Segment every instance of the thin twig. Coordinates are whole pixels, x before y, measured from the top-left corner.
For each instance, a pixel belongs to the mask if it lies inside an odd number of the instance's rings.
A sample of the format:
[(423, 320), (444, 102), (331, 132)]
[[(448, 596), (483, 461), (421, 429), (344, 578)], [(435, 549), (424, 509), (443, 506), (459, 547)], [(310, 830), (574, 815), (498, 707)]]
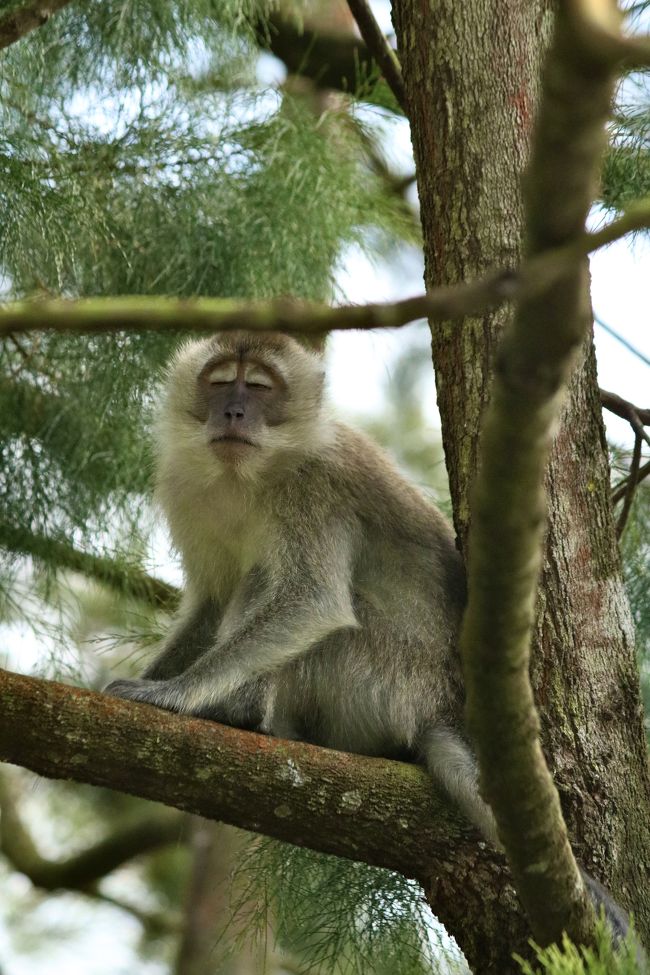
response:
[[(612, 491), (611, 500), (613, 506), (617, 504), (625, 495), (630, 478), (629, 474), (619, 482)], [(635, 487), (639, 485), (644, 479), (650, 475), (650, 460), (639, 468), (636, 474), (635, 481)]]
[(605, 331), (614, 338), (628, 350), (638, 358), (646, 365), (650, 366), (650, 358), (648, 357), (608, 324), (597, 316), (594, 317), (595, 322)]
[(401, 68), (397, 57), (379, 26), (367, 0), (348, 0), (348, 6), (354, 17), (362, 37), (374, 59), (379, 67), (385, 80), (389, 86), (401, 108), (407, 115), (406, 97)]
[(617, 539), (621, 537), (628, 519), (631, 509), (637, 483), (641, 457), (642, 439), (637, 433), (635, 440), (628, 482), (624, 497), (623, 507), (618, 519), (616, 527)]

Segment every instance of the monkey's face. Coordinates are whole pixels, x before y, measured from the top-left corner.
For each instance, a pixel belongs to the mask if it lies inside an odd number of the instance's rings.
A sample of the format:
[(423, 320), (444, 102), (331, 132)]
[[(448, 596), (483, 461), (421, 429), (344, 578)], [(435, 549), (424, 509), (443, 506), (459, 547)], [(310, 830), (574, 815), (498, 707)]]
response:
[(219, 459), (226, 464), (239, 463), (267, 446), (270, 430), (286, 422), (288, 399), (287, 383), (279, 371), (269, 362), (264, 362), (253, 356), (235, 357), (226, 354), (217, 356), (206, 364), (200, 373), (197, 385), (196, 416), (204, 425), (209, 445)]
[(157, 429), (159, 482), (172, 472), (183, 481), (207, 486), (227, 471), (255, 481), (275, 464), (284, 471), (291, 455), (299, 456), (317, 445), (332, 426), (322, 422), (323, 356), (303, 347), (290, 337), (277, 333), (229, 332), (199, 341), (190, 341), (179, 349), (168, 370), (165, 394), (158, 416)]

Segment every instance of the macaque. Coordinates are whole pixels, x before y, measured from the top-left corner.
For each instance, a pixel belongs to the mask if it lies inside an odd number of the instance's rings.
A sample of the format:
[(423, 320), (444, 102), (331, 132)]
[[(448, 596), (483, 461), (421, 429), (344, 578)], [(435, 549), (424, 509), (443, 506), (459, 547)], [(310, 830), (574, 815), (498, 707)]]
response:
[[(434, 505), (398, 471), (386, 454), (366, 436), (333, 418), (324, 396), (323, 357), (282, 334), (231, 332), (183, 345), (170, 365), (157, 427), (157, 496), (185, 570), (186, 587), (179, 615), (160, 652), (140, 679), (113, 681), (108, 693), (270, 734), (367, 755), (420, 762), (489, 843), (499, 847), (494, 818), (479, 793), (476, 763), (463, 728), (463, 689), (457, 637), (465, 601), (465, 573), (450, 527)], [(594, 901), (604, 905), (615, 931), (625, 924), (624, 916), (601, 887), (584, 875)]]

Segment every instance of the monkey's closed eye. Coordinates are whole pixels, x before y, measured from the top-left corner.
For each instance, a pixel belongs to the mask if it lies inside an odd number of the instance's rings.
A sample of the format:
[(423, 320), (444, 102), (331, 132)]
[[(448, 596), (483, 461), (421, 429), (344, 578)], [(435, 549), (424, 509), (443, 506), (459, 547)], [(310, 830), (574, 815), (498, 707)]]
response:
[(237, 363), (230, 361), (216, 364), (207, 377), (209, 382), (213, 385), (226, 385), (235, 381), (237, 377)]
[(245, 371), (245, 382), (247, 387), (258, 389), (273, 389), (273, 380), (269, 373), (262, 367), (254, 363), (247, 365)]

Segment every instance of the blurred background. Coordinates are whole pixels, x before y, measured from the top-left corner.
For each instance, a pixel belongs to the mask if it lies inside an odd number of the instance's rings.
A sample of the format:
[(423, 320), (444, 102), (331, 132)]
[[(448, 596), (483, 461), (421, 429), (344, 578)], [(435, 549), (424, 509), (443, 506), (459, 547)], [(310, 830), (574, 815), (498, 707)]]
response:
[[(397, 299), (423, 290), (417, 195), (407, 121), (367, 58), (345, 3), (315, 0), (270, 6), (254, 0), (88, 0), (70, 4), (46, 25), (3, 52), (0, 62), (0, 284), (4, 300), (42, 295), (170, 294), (266, 298), (286, 294), (338, 303)], [(464, 971), (455, 948), (430, 915), (417, 886), (394, 874), (294, 849), (119, 794), (39, 779), (4, 766), (0, 771), (0, 972), (4, 975), (51, 973), (178, 975), (333, 972), (423, 973)], [(138, 671), (168, 622), (183, 578), (151, 503), (150, 423), (160, 370), (180, 336), (123, 333), (92, 338), (36, 333), (6, 338), (0, 346), (0, 658), (1, 666), (99, 689), (113, 676)], [(369, 431), (389, 449), (402, 469), (446, 511), (448, 500), (427, 325), (419, 323), (399, 331), (332, 335), (328, 344), (329, 392), (341, 416)], [(650, 406), (649, 247), (640, 235), (600, 251), (591, 260), (600, 385), (642, 408)], [(633, 74), (621, 86), (593, 227), (609, 219), (629, 200), (650, 192), (650, 113), (646, 78)], [(647, 701), (650, 684), (650, 491), (643, 481), (619, 528)], [(606, 412), (615, 500), (621, 510), (635, 437), (629, 422)], [(372, 4), (381, 28), (391, 34), (389, 3)], [(643, 444), (641, 469), (650, 455)]]

